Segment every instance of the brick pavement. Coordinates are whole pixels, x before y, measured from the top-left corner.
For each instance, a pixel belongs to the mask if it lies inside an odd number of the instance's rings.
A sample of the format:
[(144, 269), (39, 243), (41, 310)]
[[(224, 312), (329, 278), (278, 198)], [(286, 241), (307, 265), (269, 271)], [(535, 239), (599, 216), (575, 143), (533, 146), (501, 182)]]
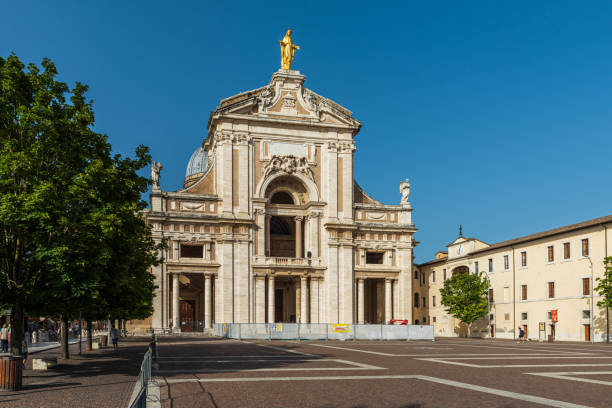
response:
[(111, 348), (96, 350), (78, 356), (78, 345), (70, 345), (71, 359), (46, 372), (32, 371), (32, 358), (41, 357), (57, 357), (61, 353), (58, 348), (31, 355), (24, 372), (23, 390), (18, 392), (0, 391), (0, 408), (43, 407), (47, 408), (61, 407), (122, 408), (127, 406), (138, 374), (142, 360), (150, 339), (145, 337), (120, 339), (120, 348), (116, 351)]
[(443, 339), (435, 342), (419, 341), (410, 342), (324, 341), (249, 341), (183, 338), (163, 338), (159, 344), (159, 367), (152, 373), (161, 386), (162, 408), (206, 407), (395, 407), (414, 408), (437, 407), (537, 407), (550, 406), (567, 408), (610, 407), (610, 396), (612, 369), (612, 345), (598, 344), (519, 344), (511, 342), (458, 339)]

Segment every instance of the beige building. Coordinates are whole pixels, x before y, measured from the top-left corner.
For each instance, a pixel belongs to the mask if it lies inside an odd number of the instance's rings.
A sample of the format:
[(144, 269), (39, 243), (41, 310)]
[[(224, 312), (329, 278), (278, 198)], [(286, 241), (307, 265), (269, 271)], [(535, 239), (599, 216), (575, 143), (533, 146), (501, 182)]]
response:
[(408, 181), (400, 183), (401, 200), (399, 205), (383, 205), (366, 194), (353, 178), (354, 138), (361, 126), (349, 110), (303, 87), (305, 77), (295, 70), (278, 70), (268, 85), (224, 99), (208, 119), (208, 133), (189, 161), (183, 188), (177, 191), (162, 191), (159, 187), (159, 165), (152, 168), (154, 184), (149, 211), (145, 215), (156, 240), (167, 239), (168, 245), (162, 265), (153, 269), (158, 288), (154, 302), (153, 328), (192, 331), (211, 327), (212, 322), (380, 323), (395, 318), (412, 320), (413, 235), (416, 230), (411, 220), (410, 189)]
[(593, 284), (597, 285), (596, 278), (604, 275), (603, 258), (612, 255), (612, 215), (490, 245), (477, 239), (460, 236), (447, 246), (447, 251), (437, 253), (436, 259), (413, 267), (413, 317), (416, 322), (434, 324), (436, 336), (457, 336), (465, 330), (453, 317), (447, 315), (441, 303), (440, 290), (445, 280), (457, 273), (486, 273), (490, 283), (489, 297), (490, 305), (489, 325), (486, 318), (474, 323), (472, 336), (484, 337), (515, 338), (518, 334), (518, 326), (522, 327), (530, 339), (546, 339), (553, 334), (557, 340), (580, 341), (605, 341), (609, 323), (606, 309), (597, 306), (600, 296), (593, 292)]

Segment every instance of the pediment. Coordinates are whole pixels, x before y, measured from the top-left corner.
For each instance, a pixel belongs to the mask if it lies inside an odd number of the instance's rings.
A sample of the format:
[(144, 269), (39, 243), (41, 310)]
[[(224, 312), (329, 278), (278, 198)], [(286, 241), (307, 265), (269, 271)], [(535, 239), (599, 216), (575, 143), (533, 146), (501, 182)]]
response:
[(270, 118), (280, 118), (284, 119), (325, 123), (336, 125), (360, 128), (361, 123), (352, 117), (352, 112), (329, 99), (323, 97), (303, 86), (305, 78), (299, 71), (285, 70), (280, 70), (275, 73), (267, 86), (244, 92), (222, 100), (220, 105), (211, 115), (211, 121), (214, 115), (223, 114), (234, 114)]

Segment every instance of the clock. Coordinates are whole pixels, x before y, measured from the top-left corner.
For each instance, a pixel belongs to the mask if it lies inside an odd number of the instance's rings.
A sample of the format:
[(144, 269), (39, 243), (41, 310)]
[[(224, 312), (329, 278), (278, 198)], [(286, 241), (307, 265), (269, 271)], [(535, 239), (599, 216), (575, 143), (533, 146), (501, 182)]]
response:
[(463, 245), (459, 245), (456, 249), (456, 254), (459, 255), (463, 255), (465, 250), (464, 251), (464, 247)]

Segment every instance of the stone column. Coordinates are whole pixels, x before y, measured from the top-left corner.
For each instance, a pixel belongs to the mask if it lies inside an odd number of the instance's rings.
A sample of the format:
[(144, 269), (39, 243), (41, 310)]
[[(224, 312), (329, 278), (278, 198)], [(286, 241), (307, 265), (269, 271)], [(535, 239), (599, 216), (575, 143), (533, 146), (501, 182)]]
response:
[(265, 276), (255, 276), (255, 303), (256, 301), (255, 310), (256, 315), (255, 318), (255, 323), (265, 323), (265, 309), (266, 305), (265, 298)]
[(258, 229), (256, 234), (257, 246), (257, 255), (261, 256), (265, 256), (266, 242), (266, 235), (267, 225), (265, 217), (264, 210), (262, 209), (256, 209), (256, 222)]
[(319, 251), (319, 214), (314, 213), (310, 221), (311, 240), (310, 244), (312, 255), (315, 258), (320, 256)]
[(296, 253), (295, 257), (297, 258), (301, 258), (303, 257), (302, 252), (302, 222), (303, 218), (302, 216), (298, 216), (296, 217), (295, 218), (295, 227), (296, 249)]
[(364, 324), (365, 322), (365, 307), (364, 284), (364, 279), (358, 279), (358, 324)]
[(385, 279), (385, 324), (388, 324), (392, 317), (392, 284), (392, 280), (390, 279)]
[(273, 275), (269, 275), (268, 278), (268, 323), (274, 323), (275, 319), (275, 281)]
[(308, 291), (308, 287), (307, 276), (303, 275), (301, 277), (301, 310), (300, 323), (308, 323), (307, 307)]
[(212, 282), (211, 275), (205, 275), (204, 295), (204, 299), (205, 313), (204, 311), (205, 319), (205, 328), (212, 328)]
[(173, 306), (172, 310), (173, 316), (173, 331), (180, 331), (180, 310), (179, 292), (180, 288), (179, 279), (179, 274), (174, 273), (173, 276)]
[(393, 281), (392, 289), (393, 297), (393, 310), (392, 315), (393, 315), (392, 319), (398, 319), (400, 318), (399, 311), (399, 283), (397, 279), (396, 279), (394, 280)]
[(265, 215), (265, 248), (264, 252), (265, 256), (271, 256), (270, 253), (271, 246), (270, 235), (270, 222), (271, 216), (269, 215)]
[(320, 298), (319, 289), (319, 278), (311, 277), (310, 282), (310, 323), (319, 323), (319, 296)]

